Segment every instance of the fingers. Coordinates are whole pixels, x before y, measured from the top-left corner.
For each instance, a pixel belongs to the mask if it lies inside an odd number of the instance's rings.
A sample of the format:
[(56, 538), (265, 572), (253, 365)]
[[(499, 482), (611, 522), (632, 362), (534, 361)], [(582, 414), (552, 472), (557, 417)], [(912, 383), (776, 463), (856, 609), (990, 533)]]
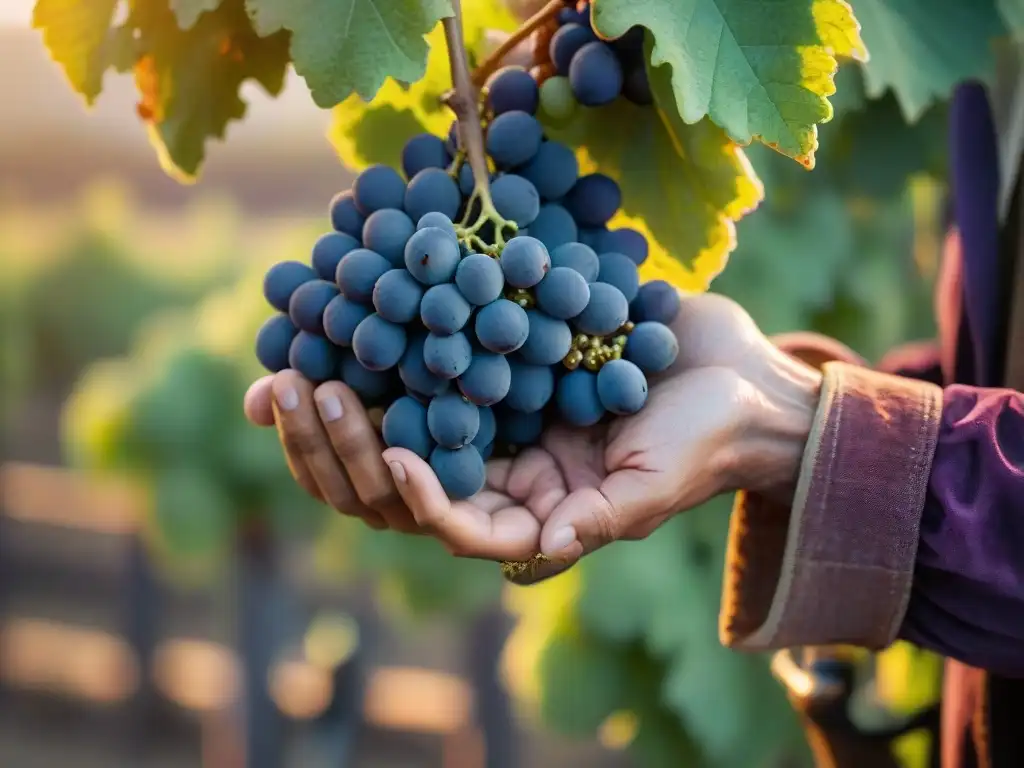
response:
[(361, 517), (372, 527), (384, 527), (384, 522), (379, 514), (360, 503), (345, 471), (336, 455), (315, 407), (312, 384), (296, 372), (287, 369), (274, 376), (271, 386), (273, 394), (272, 402), (275, 419), (288, 462), (296, 481), (313, 496), (326, 502), (339, 511)]
[(317, 388), (314, 395), (319, 417), (335, 455), (340, 461), (360, 502), (380, 515), (390, 528), (405, 532), (415, 532), (416, 525), (397, 490), (390, 470), (381, 455), (384, 448), (369, 414), (351, 389), (340, 382), (328, 382)]
[(548, 557), (564, 561), (573, 561), (597, 549), (621, 538), (634, 538), (637, 533), (659, 523), (654, 522), (656, 514), (663, 521), (662, 510), (673, 508), (671, 500), (659, 497), (655, 484), (645, 471), (628, 469), (616, 472), (606, 478), (599, 488), (591, 487), (583, 488), (571, 494), (551, 513), (541, 532), (540, 551)]
[(248, 420), (256, 426), (265, 427), (275, 426), (272, 404), (272, 386), (273, 376), (269, 375), (256, 380), (249, 388), (244, 397), (244, 412)]
[(525, 506), (510, 505), (507, 496), (491, 492), (483, 492), (470, 501), (451, 502), (428, 464), (410, 451), (393, 448), (385, 451), (383, 456), (394, 478), (396, 488), (418, 524), (440, 540), (457, 556), (497, 560), (527, 560), (535, 554), (541, 525)]

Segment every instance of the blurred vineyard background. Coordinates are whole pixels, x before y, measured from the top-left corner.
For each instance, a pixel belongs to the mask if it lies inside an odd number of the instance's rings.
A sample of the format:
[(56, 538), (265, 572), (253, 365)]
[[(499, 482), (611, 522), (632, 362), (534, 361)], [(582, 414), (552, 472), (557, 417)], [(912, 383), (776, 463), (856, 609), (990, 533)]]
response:
[[(473, 768), (601, 766), (747, 768), (804, 764), (801, 736), (764, 659), (731, 654), (717, 645), (716, 622), (728, 499), (674, 521), (645, 542), (613, 546), (571, 573), (531, 590), (504, 589), (489, 564), (454, 561), (429, 543), (364, 532), (302, 501), (282, 473), (273, 435), (256, 435), (241, 420), (239, 395), (256, 371), (249, 344), (265, 313), (257, 289), (263, 269), (275, 260), (304, 257), (325, 225), (325, 202), (351, 180), (324, 137), (329, 121), (299, 88), (289, 88), (276, 106), (254, 95), (249, 121), (232, 126), (230, 144), (216, 148), (200, 186), (182, 187), (162, 174), (134, 114), (131, 82), (116, 79), (90, 116), (64, 86), (36, 37), (13, 15), (0, 30), (0, 67), (19, 76), (0, 79), (0, 487), (0, 765), (29, 768), (60, 765), (275, 768), (282, 766)], [(740, 300), (768, 332), (814, 329), (834, 335), (873, 360), (899, 341), (931, 336), (931, 293), (940, 249), (938, 184), (923, 178), (864, 185), (850, 168), (875, 181), (855, 160), (824, 156), (815, 175), (757, 148), (750, 154), (768, 189), (766, 204), (739, 227), (739, 248), (714, 288)], [(153, 517), (163, 515), (180, 533), (174, 558), (146, 546)], [(906, 684), (910, 660), (888, 667), (894, 704), (927, 698), (932, 692)], [(884, 177), (885, 153), (875, 153), (872, 166)]]

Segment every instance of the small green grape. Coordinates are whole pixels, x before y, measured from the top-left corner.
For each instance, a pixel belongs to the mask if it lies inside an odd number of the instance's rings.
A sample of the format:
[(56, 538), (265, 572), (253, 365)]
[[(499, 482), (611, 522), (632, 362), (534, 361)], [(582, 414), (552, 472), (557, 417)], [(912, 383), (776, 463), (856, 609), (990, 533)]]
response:
[(579, 105), (574, 96), (568, 78), (563, 76), (555, 76), (547, 79), (540, 87), (540, 120), (554, 126), (563, 126), (569, 123), (575, 114)]

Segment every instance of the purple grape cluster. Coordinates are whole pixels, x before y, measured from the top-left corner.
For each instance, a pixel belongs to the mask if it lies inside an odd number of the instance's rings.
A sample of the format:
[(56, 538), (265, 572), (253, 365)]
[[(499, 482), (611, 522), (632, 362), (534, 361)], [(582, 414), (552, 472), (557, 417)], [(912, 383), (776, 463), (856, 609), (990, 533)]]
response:
[(597, 36), (591, 24), (591, 7), (588, 1), (561, 10), (558, 16), (559, 27), (550, 40), (548, 52), (556, 77), (566, 77), (576, 101), (587, 107), (597, 107), (612, 103), (620, 95), (637, 105), (650, 105), (653, 101), (645, 64), (644, 49), (644, 29), (639, 26), (633, 27), (620, 37), (610, 41), (604, 41)]
[(288, 260), (269, 269), (263, 286), (266, 299), (278, 312), (259, 330), (256, 357), (272, 373), (291, 367), (315, 383), (340, 379), (369, 406), (386, 408), (381, 431), (386, 445), (408, 448), (429, 462), (451, 498), (467, 498), (482, 489), (485, 461), (496, 451), (507, 452), (537, 442), (545, 425), (555, 420), (582, 427), (596, 424), (607, 416), (636, 414), (647, 400), (647, 376), (667, 369), (677, 357), (678, 343), (668, 326), (679, 311), (676, 289), (658, 280), (641, 286), (637, 268), (647, 258), (648, 244), (641, 232), (606, 227), (622, 203), (618, 183), (603, 174), (580, 175), (575, 155), (567, 146), (546, 139), (534, 115), (538, 102), (537, 85), (525, 70), (510, 68), (495, 74), (487, 88), (490, 114), (485, 141), (491, 169), (490, 195), (497, 212), (509, 223), (507, 239), (480, 217), (479, 195), (453, 133), (446, 139), (426, 134), (414, 136), (403, 148), (402, 173), (381, 164), (369, 167), (330, 204), (331, 231), (316, 240), (309, 263)]

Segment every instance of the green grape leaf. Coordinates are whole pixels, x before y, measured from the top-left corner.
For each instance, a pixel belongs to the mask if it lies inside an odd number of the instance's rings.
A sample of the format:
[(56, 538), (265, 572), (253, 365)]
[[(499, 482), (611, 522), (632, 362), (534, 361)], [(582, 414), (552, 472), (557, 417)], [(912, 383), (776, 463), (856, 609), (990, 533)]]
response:
[(160, 467), (153, 479), (153, 504), (150, 535), (154, 537), (154, 544), (168, 556), (186, 558), (205, 558), (225, 552), (230, 544), (236, 510), (231, 498), (213, 474), (198, 466), (179, 464)]
[(284, 33), (265, 38), (258, 37), (251, 27), (239, 0), (228, 0), (215, 11), (204, 13), (193, 27), (187, 30), (180, 29), (170, 9), (164, 5), (150, 2), (135, 7), (131, 20), (139, 32), (140, 55), (134, 66), (135, 79), (140, 94), (139, 115), (149, 126), (151, 138), (165, 171), (182, 181), (194, 181), (204, 160), (207, 141), (212, 138), (223, 139), (229, 122), (243, 118), (247, 108), (238, 91), (245, 81), (255, 79), (270, 95), (277, 95), (283, 87), (288, 63), (288, 38)]
[[(371, 101), (366, 102), (357, 95), (351, 95), (333, 110), (329, 138), (344, 165), (357, 171), (377, 162), (399, 168), (402, 147), (414, 134), (426, 132), (445, 137), (454, 117), (450, 110), (441, 103), (441, 96), (451, 88), (450, 66), (442, 28), (438, 26), (428, 36), (429, 52), (423, 77), (406, 87), (392, 78), (384, 83)], [(464, 39), (470, 58), (479, 58), (487, 44), (486, 33), (488, 29), (505, 31), (515, 29), (516, 22), (501, 0), (463, 0), (462, 5)]]
[(867, 96), (875, 99), (891, 88), (907, 120), (914, 123), (933, 102), (946, 98), (957, 83), (967, 79), (990, 77), (994, 64), (991, 41), (1005, 31), (993, 2), (963, 2), (959, 0), (939, 0), (923, 4), (915, 0), (853, 0), (863, 38), (872, 56), (864, 65)]
[(103, 76), (110, 63), (107, 48), (110, 27), (118, 0), (37, 0), (33, 13), (32, 26), (41, 30), (44, 42), (52, 57), (63, 69), (73, 89), (84, 97), (87, 104), (92, 105), (102, 90)]
[(817, 141), (816, 124), (829, 120), (833, 112), (827, 98), (836, 91), (833, 81), (838, 57), (867, 57), (851, 7), (842, 0), (780, 0), (768, 3), (752, 3), (741, 0), (593, 0), (593, 25), (603, 37), (616, 38), (637, 24), (651, 31), (655, 42), (649, 61), (656, 67), (670, 65), (673, 75), (671, 82), (680, 119), (690, 125), (708, 116), (734, 140), (744, 144), (756, 139), (812, 168)]
[(441, 19), (452, 15), (450, 0), (255, 0), (245, 0), (256, 30), (265, 36), (284, 30), (292, 32), (291, 53), (297, 73), (306, 80), (316, 104), (323, 108), (334, 107), (354, 92), (366, 100), (372, 99), (388, 77), (407, 83), (414, 83), (423, 76), (428, 52), (425, 36)]
[(221, 4), (222, 0), (170, 0), (171, 8), (175, 14), (179, 25), (181, 29), (188, 29), (195, 25), (201, 15), (206, 12), (215, 10)]
[(544, 722), (564, 733), (572, 735), (590, 735), (596, 732), (607, 717), (624, 706), (629, 679), (628, 658), (614, 645), (603, 642), (597, 638), (580, 632), (568, 621), (557, 628), (541, 653), (538, 666), (539, 676), (543, 686), (540, 698), (540, 716)]
[(744, 151), (708, 118), (691, 125), (683, 122), (676, 107), (668, 64), (650, 70), (650, 82), (658, 108), (638, 107), (622, 99), (607, 107), (587, 110), (565, 129), (545, 126), (550, 136), (577, 148), (582, 172), (598, 171), (617, 179), (623, 192), (623, 215), (610, 224), (632, 226), (645, 233), (651, 242), (651, 254), (644, 268), (643, 279), (664, 278), (686, 290), (701, 291), (721, 272), (736, 244), (735, 222), (755, 208), (763, 197), (763, 187), (746, 158)]
[(996, 4), (1005, 24), (1016, 38), (1024, 37), (1024, 3), (1019, 0), (996, 0)]

